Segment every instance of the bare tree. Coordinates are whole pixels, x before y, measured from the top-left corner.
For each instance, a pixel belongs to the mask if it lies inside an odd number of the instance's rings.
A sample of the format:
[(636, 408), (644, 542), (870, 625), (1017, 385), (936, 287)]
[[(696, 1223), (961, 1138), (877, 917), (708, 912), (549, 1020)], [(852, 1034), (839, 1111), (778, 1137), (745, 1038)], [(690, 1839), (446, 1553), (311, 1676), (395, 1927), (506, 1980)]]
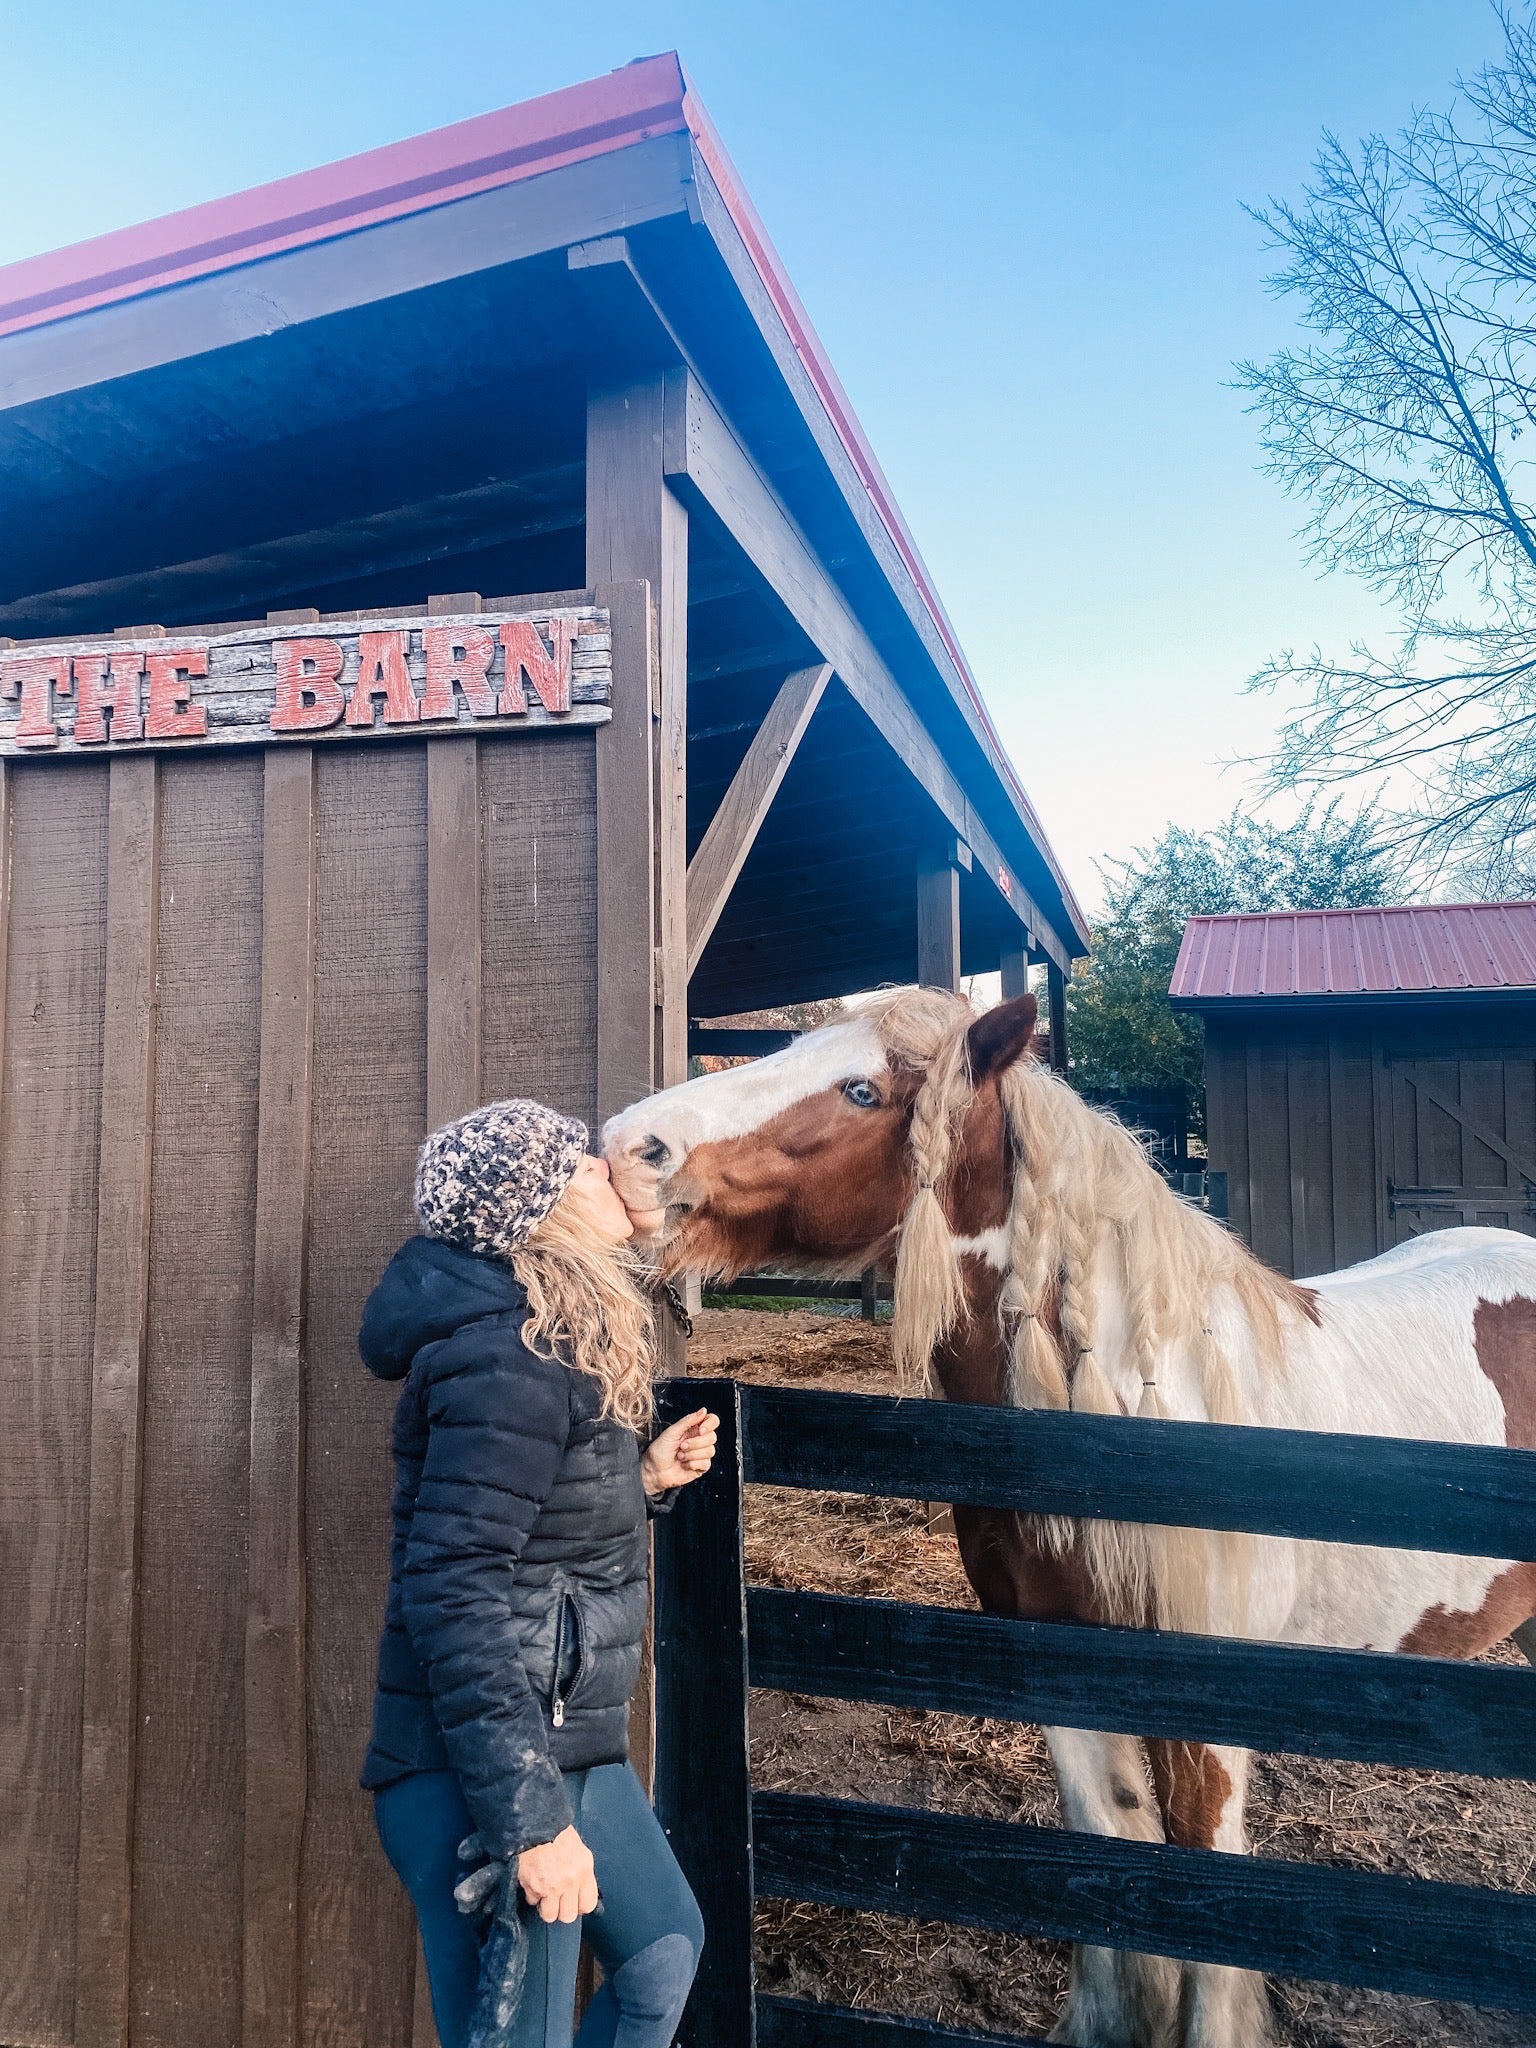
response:
[(1254, 210), (1284, 260), (1270, 287), (1298, 304), (1301, 327), (1316, 338), (1238, 370), (1260, 420), (1267, 471), (1310, 507), (1304, 530), (1313, 560), (1359, 574), (1397, 609), (1402, 632), (1388, 653), (1357, 645), (1344, 660), (1285, 651), (1263, 667), (1252, 686), (1301, 685), (1307, 705), (1284, 726), (1266, 777), (1271, 789), (1316, 787), (1362, 776), (1412, 791), (1398, 821), (1397, 841), (1477, 889), (1499, 891), (1536, 887), (1536, 438), (1524, 439), (1536, 423), (1536, 34), (1529, 16), (1499, 9), (1506, 44), (1500, 59), (1460, 85), (1449, 112), (1417, 114), (1394, 141), (1374, 136), (1352, 151), (1327, 134), (1302, 203)]

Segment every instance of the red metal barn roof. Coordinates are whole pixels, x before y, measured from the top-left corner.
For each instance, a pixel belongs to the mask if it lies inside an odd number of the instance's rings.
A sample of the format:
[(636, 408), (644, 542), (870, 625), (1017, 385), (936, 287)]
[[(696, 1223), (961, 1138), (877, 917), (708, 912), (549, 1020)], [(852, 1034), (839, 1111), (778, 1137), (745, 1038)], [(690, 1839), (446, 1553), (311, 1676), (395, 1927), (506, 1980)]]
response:
[(1368, 908), (1194, 917), (1188, 921), (1169, 991), (1175, 1006), (1195, 1007), (1225, 1002), (1336, 996), (1362, 998), (1509, 991), (1536, 992), (1536, 902), (1510, 902)]
[(1083, 935), (1088, 922), (1052, 855), (1041, 822), (1002, 744), (937, 590), (848, 399), (775, 250), (675, 52), (638, 61), (597, 79), (233, 195), (0, 268), (0, 336), (16, 333), (452, 202), (670, 133), (687, 133), (704, 161), (840, 443), (913, 583), (991, 746), (994, 764), (1052, 869), (1069, 917)]

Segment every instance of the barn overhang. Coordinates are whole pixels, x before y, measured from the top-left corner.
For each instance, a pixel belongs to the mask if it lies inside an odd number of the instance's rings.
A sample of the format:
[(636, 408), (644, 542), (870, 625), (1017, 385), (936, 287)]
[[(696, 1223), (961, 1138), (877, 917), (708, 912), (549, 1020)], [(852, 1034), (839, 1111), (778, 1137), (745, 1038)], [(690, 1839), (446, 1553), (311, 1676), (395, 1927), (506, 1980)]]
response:
[[(687, 1008), (706, 1015), (897, 979), (1037, 958), (1058, 978), (1087, 946), (1087, 925), (991, 720), (915, 545), (790, 283), (675, 57), (649, 59), (587, 85), (0, 271), (0, 634), (22, 642), (154, 623), (181, 629), (310, 608), (329, 614), (487, 592), (576, 595), (616, 576), (647, 579), (657, 608), (658, 698), (686, 856), (697, 859), (713, 827), (711, 886), (660, 975), (687, 984)], [(787, 732), (765, 802), (750, 749), (774, 709)], [(791, 679), (829, 669), (796, 729)], [(593, 449), (632, 430), (642, 392), (648, 426), (625, 454)]]

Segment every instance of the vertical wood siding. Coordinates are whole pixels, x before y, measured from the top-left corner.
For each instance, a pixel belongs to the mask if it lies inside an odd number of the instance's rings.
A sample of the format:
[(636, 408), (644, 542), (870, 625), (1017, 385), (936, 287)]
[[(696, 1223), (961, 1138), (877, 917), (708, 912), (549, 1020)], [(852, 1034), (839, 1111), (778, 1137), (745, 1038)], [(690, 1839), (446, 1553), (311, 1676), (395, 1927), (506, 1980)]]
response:
[(21, 2044), (71, 2042), (76, 1984), (75, 1894), (79, 1835), (91, 1370), (106, 920), (107, 769), (94, 763), (11, 768), (11, 850), (0, 1158), (0, 1211), (8, 1221), (0, 1251), (0, 1487), (6, 1569), (0, 1576), (0, 1894), (7, 1900), (5, 1969), (0, 1970), (0, 2039)]
[(189, 2039), (234, 2042), (240, 2034), (244, 1712), (243, 1708), (251, 1297), (261, 985), (262, 760), (225, 756), (204, 763), (172, 758), (162, 762), (159, 951), (141, 1530), (132, 1953), (132, 2038), (136, 2048), (182, 2048)]
[(482, 743), (480, 788), (483, 861), (481, 953), (485, 965), (482, 1010), (483, 1085), (487, 1099), (530, 1095), (594, 1125), (597, 1116), (595, 1051), (598, 962), (595, 945), (597, 874), (594, 748), (559, 742)]
[(105, 963), (92, 1376), (77, 1908), (78, 1948), (74, 2035), (83, 2048), (124, 2048), (128, 2037), (136, 1753), (138, 1726), (139, 1540), (143, 1462), (159, 911), (160, 773), (153, 756), (109, 764)]
[[(1519, 1163), (1536, 1163), (1536, 1028), (1529, 1005), (1447, 1006), (1210, 1019), (1206, 1028), (1206, 1076), (1210, 1164), (1229, 1173), (1229, 1220), (1265, 1260), (1296, 1276), (1342, 1269), (1422, 1231), (1470, 1221), (1532, 1230)], [(1389, 1202), (1389, 1186), (1440, 1192), (1438, 1207)], [(1458, 1192), (1492, 1198), (1459, 1210), (1450, 1199)]]
[(309, 1778), (301, 1895), (305, 2041), (318, 2048), (368, 2042), (376, 2048), (405, 2048), (411, 1972), (410, 1912), (376, 1848), (370, 1813), (356, 1786), (387, 1563), (390, 1392), (372, 1384), (357, 1360), (356, 1335), (361, 1308), (390, 1246), (409, 1233), (411, 1171), (426, 1119), (426, 749), (374, 747), (317, 754), (317, 908), (311, 1234), (308, 1285), (306, 1520), (308, 1557)]
[(428, 1120), (491, 1094), (530, 1094), (591, 1120), (597, 1112), (597, 855), (594, 736), (586, 731), (119, 763), (22, 763), (0, 781), (0, 1058), (0, 1666), (0, 1898), (6, 1921), (0, 2039), (12, 2048), (181, 2048), (194, 2039), (276, 2048), (411, 2048), (416, 1988), (411, 1918), (356, 1782), (366, 1736), (387, 1561), (392, 1389), (371, 1381), (355, 1352), (361, 1302), (411, 1222), (411, 1169)]
[(297, 1909), (307, 1788), (304, 1307), (309, 1224), (315, 945), (315, 783), (313, 750), (293, 746), (269, 751), (263, 776), (261, 1030), (252, 1292), (245, 1667), (245, 1819), (243, 1846), (244, 1943), (242, 2041), (252, 2048), (298, 2048), (300, 1951)]

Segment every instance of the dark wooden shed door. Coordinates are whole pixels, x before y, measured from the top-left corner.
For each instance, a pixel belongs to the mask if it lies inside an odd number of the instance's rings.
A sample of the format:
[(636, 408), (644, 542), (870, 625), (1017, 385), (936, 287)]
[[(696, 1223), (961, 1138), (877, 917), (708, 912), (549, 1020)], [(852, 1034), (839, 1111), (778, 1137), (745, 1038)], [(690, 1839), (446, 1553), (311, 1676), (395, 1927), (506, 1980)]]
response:
[(1393, 1245), (1425, 1231), (1463, 1224), (1484, 1224), (1536, 1233), (1536, 1052), (1481, 1049), (1462, 1058), (1387, 1056), (1387, 1241)]

